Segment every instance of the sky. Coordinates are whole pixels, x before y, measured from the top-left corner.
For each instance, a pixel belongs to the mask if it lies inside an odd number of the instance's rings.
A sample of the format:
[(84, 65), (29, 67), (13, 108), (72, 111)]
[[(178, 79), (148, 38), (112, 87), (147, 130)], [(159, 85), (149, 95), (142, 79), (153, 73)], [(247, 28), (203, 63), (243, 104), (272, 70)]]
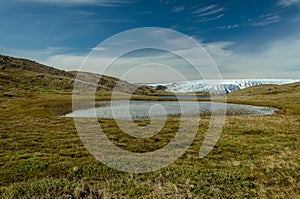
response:
[[(202, 78), (192, 68), (191, 64), (186, 62), (176, 55), (185, 35), (201, 44), (216, 65), (223, 79), (266, 78), (285, 78), (300, 79), (300, 0), (177, 0), (34, 0), (2, 0), (0, 8), (0, 54), (31, 59), (64, 70), (79, 70), (92, 51), (97, 51), (94, 55), (101, 56), (96, 61), (98, 65), (80, 69), (92, 72), (104, 72), (98, 67), (108, 59), (109, 54), (103, 52), (112, 48), (116, 50), (133, 46), (137, 40), (125, 43), (126, 37), (116, 45), (109, 45), (103, 46), (103, 42), (108, 40), (116, 42), (119, 38), (114, 36), (126, 31), (139, 28), (153, 27), (162, 28), (160, 34), (161, 38), (154, 42), (155, 37), (144, 37), (145, 31), (132, 32), (134, 38), (147, 38), (148, 43), (171, 42), (178, 47), (175, 51), (169, 52), (152, 49), (141, 50), (128, 53), (117, 60), (113, 68), (103, 73), (122, 78), (131, 82), (171, 82), (180, 80), (180, 75), (184, 75), (188, 79), (198, 79)], [(185, 54), (195, 54), (195, 48), (185, 49)], [(143, 70), (141, 67), (132, 72), (135, 66), (144, 65)], [(178, 77), (175, 73), (180, 73)]]

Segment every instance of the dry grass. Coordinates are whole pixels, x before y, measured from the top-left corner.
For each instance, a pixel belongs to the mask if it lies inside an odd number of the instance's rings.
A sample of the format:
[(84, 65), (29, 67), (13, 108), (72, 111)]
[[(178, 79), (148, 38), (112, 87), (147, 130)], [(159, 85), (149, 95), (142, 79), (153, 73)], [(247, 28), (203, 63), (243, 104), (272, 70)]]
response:
[[(220, 140), (212, 152), (204, 159), (198, 159), (198, 152), (209, 123), (209, 118), (203, 118), (200, 123), (200, 127), (196, 139), (185, 155), (171, 165), (159, 171), (146, 174), (129, 174), (113, 170), (95, 160), (86, 150), (79, 139), (71, 118), (65, 118), (55, 115), (55, 110), (65, 111), (70, 110), (69, 96), (61, 96), (59, 101), (54, 100), (57, 96), (50, 96), (46, 98), (40, 96), (35, 98), (2, 98), (1, 107), (1, 146), (0, 177), (1, 186), (0, 191), (3, 198), (63, 198), (71, 195), (77, 198), (89, 198), (101, 196), (108, 198), (132, 197), (155, 198), (245, 198), (296, 198), (300, 195), (299, 172), (299, 148), (299, 129), (300, 119), (298, 114), (290, 114), (290, 110), (286, 109), (285, 113), (273, 116), (247, 117), (228, 117)], [(106, 131), (109, 138), (117, 145), (129, 151), (140, 152), (152, 151), (165, 145), (174, 134), (178, 123), (175, 119), (170, 119), (161, 133), (153, 138), (136, 140), (121, 132), (112, 120), (101, 120), (101, 125)], [(146, 125), (144, 120), (140, 125)]]

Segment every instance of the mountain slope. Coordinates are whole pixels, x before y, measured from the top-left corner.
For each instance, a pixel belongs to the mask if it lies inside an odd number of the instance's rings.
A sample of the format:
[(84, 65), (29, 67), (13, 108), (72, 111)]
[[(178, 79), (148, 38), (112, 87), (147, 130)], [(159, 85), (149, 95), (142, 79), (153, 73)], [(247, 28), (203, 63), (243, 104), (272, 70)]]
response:
[[(69, 72), (40, 64), (34, 61), (6, 56), (0, 55), (0, 90), (2, 96), (15, 96), (32, 95), (37, 92), (48, 92), (69, 93), (72, 91), (74, 82), (78, 72)], [(81, 77), (85, 77), (82, 80), (83, 83), (89, 83), (89, 80), (94, 79), (100, 79), (97, 89), (97, 93), (108, 93), (112, 91), (118, 82), (118, 86), (116, 89), (121, 92), (130, 93), (135, 91), (135, 94), (146, 94), (150, 95), (155, 94), (154, 90), (146, 86), (138, 86), (119, 79), (107, 76), (90, 73), (81, 72)]]

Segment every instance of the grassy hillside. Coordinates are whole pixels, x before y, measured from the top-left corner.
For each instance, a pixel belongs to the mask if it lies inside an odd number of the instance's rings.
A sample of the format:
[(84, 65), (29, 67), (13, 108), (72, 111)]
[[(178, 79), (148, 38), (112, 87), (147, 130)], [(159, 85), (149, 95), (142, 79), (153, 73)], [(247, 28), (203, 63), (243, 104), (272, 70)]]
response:
[(284, 112), (287, 112), (293, 114), (300, 114), (300, 82), (290, 84), (282, 85), (265, 85), (255, 86), (244, 89), (239, 90), (229, 94), (228, 96), (228, 100), (237, 103), (250, 103), (256, 105), (260, 105), (276, 107), (280, 109)]
[[(71, 109), (71, 103), (70, 99), (74, 77), (74, 73), (61, 71), (53, 68), (44, 67), (34, 62), (6, 57), (6, 62), (1, 55), (0, 63), (1, 87), (0, 116), (0, 198), (180, 198), (300, 198), (300, 141), (299, 128), (300, 124), (299, 103), (299, 83), (282, 86), (276, 86), (276, 93), (271, 93), (274, 85), (255, 87), (233, 93), (227, 97), (230, 102), (275, 106), (283, 110), (274, 116), (240, 117), (227, 117), (223, 132), (217, 144), (208, 156), (202, 159), (198, 159), (198, 153), (210, 121), (209, 117), (201, 118), (197, 135), (192, 145), (183, 156), (166, 168), (155, 172), (144, 174), (130, 174), (114, 170), (99, 162), (87, 151), (79, 138), (72, 118), (61, 117), (61, 113)], [(165, 126), (160, 133), (152, 137), (144, 139), (136, 139), (122, 132), (117, 126), (113, 120), (99, 119), (99, 123), (110, 140), (119, 147), (132, 152), (149, 152), (162, 147), (173, 138), (179, 125), (179, 120), (173, 118), (168, 120)], [(98, 99), (109, 99), (110, 89), (115, 79), (107, 77), (109, 83), (99, 86)], [(149, 121), (139, 121), (139, 125), (143, 126), (147, 125)], [(145, 100), (151, 97), (142, 96)]]
[[(78, 72), (69, 72), (43, 65), (33, 61), (0, 55), (0, 90), (2, 96), (31, 96), (37, 94), (47, 93), (62, 94), (71, 94), (74, 82)], [(131, 84), (125, 81), (119, 80), (119, 79), (103, 75), (99, 75), (91, 73), (81, 72), (80, 71), (83, 83), (88, 82), (92, 79), (99, 79), (100, 81), (97, 88), (97, 95), (103, 96), (104, 95), (109, 95), (116, 85), (118, 83), (117, 89), (125, 93), (129, 93), (135, 91), (135, 94), (140, 95), (157, 95), (157, 91), (145, 86), (139, 86)]]

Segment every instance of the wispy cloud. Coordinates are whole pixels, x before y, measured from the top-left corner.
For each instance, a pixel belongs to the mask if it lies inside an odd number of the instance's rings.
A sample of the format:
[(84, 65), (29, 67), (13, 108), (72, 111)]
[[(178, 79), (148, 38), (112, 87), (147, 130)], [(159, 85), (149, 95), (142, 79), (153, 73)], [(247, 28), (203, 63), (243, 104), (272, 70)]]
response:
[(155, 12), (153, 11), (140, 11), (142, 12), (138, 12), (138, 14), (153, 14)]
[(211, 10), (207, 12), (203, 12), (203, 13), (196, 15), (199, 17), (212, 15), (220, 12), (224, 11), (224, 8), (221, 8), (217, 9)]
[(282, 7), (286, 7), (291, 6), (293, 5), (300, 6), (300, 0), (279, 0), (278, 5)]
[(241, 26), (240, 24), (235, 24), (231, 25), (226, 25), (216, 27), (219, 29), (225, 29), (223, 30), (229, 29), (233, 29), (237, 28)]
[(234, 24), (218, 26), (217, 28), (223, 30), (227, 30), (234, 29), (242, 27), (251, 26), (261, 27), (268, 26), (268, 25), (280, 22), (282, 19), (282, 17), (280, 15), (272, 13), (268, 13), (257, 17), (253, 19), (249, 19), (247, 22), (239, 24)]
[(184, 10), (184, 6), (176, 6), (178, 7), (174, 7), (172, 10), (172, 12), (177, 13), (178, 13)]
[(75, 11), (75, 13), (76, 13), (83, 16), (89, 16), (96, 15), (96, 13), (95, 12), (91, 12), (79, 10), (80, 11)]
[(91, 50), (98, 51), (103, 51), (107, 49), (103, 47), (94, 47), (96, 48), (91, 48)]
[(225, 14), (221, 14), (215, 17), (209, 18), (205, 18), (197, 19), (195, 22), (197, 23), (211, 21), (216, 20), (223, 17), (224, 15)]
[(191, 12), (191, 14), (197, 19), (193, 22), (199, 23), (200, 22), (205, 22), (215, 20), (223, 17), (225, 15), (221, 12), (225, 11), (225, 8), (221, 7), (217, 6), (219, 5), (213, 4), (215, 5), (211, 5), (203, 7), (193, 8)]
[(218, 5), (210, 5), (208, 6), (194, 9), (194, 11), (192, 11), (192, 14), (197, 14), (202, 13), (206, 11), (210, 10), (216, 7)]
[(258, 17), (259, 18), (251, 22), (251, 25), (256, 26), (267, 26), (267, 25), (279, 22), (281, 19), (282, 18), (278, 15), (274, 14), (264, 14), (266, 15), (262, 15)]
[(19, 0), (17, 1), (28, 2), (40, 3), (51, 4), (59, 5), (72, 6), (87, 5), (91, 5), (107, 7), (115, 7), (128, 3), (132, 2), (133, 1), (125, 0), (65, 0), (67, 1), (59, 0)]

